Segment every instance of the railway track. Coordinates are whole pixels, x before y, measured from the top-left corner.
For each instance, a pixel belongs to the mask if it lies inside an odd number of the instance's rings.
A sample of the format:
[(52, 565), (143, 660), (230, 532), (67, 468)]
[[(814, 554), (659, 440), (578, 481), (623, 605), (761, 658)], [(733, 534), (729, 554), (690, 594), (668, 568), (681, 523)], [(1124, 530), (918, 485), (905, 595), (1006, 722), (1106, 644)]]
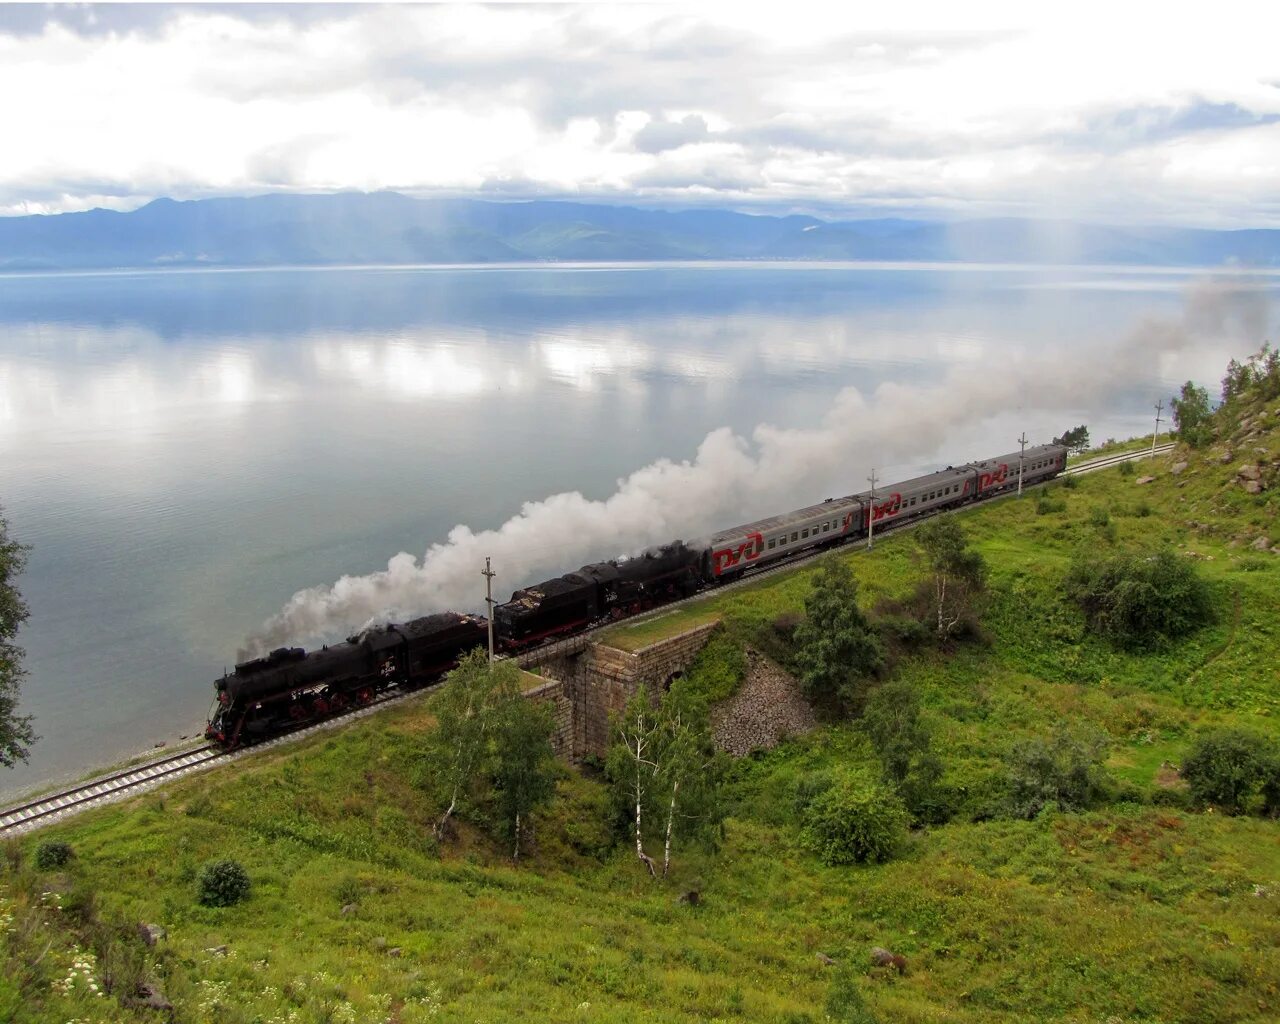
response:
[[(208, 745), (160, 757), (20, 804), (0, 809), (0, 836), (20, 834), (63, 819), (81, 811), (100, 806), (145, 792), (160, 784), (260, 751), (291, 742), (370, 714), (415, 695), (436, 689), (432, 686), (403, 693), (387, 694), (366, 706), (290, 732), (260, 744), (227, 753)], [(829, 552), (824, 550), (804, 554), (743, 575), (734, 581), (664, 605), (627, 621), (632, 624), (731, 591), (821, 559)], [(517, 664), (524, 669), (585, 648), (599, 634), (618, 625), (610, 622), (515, 656)], [(1117, 453), (1068, 467), (1063, 475), (1083, 475), (1126, 462), (1168, 453), (1176, 446), (1170, 442), (1144, 451)], [(875, 535), (881, 537), (915, 527), (920, 520), (880, 526)], [(1014, 497), (1012, 493), (993, 500)]]

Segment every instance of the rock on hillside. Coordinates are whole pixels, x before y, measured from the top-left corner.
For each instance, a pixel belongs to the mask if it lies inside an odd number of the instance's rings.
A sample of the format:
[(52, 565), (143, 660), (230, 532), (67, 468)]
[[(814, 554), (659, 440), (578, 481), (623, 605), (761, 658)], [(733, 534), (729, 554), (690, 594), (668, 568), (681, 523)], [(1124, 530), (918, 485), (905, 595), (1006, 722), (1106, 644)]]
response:
[(712, 718), (713, 737), (716, 747), (735, 756), (743, 756), (758, 748), (770, 749), (787, 737), (806, 733), (816, 727), (817, 721), (812, 708), (801, 692), (798, 682), (780, 667), (756, 651), (747, 649), (747, 674), (738, 691), (714, 711)]

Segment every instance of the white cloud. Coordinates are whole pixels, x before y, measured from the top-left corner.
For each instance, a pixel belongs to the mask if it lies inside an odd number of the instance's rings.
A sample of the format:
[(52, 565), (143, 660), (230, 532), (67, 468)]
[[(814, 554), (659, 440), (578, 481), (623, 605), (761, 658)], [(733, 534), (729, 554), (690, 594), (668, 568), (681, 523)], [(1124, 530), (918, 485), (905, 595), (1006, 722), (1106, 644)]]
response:
[(1280, 92), (1273, 42), (1280, 19), (1270, 5), (1227, 2), (1186, 10), (1083, 2), (1066, 14), (1027, 4), (808, 7), (803, 4), (480, 6), (74, 8), (0, 13), (0, 89), (7, 98), (5, 159), (0, 162), (0, 213), (137, 205), (156, 195), (183, 197), (274, 189), (393, 188), (419, 192), (600, 196), (656, 203), (714, 202), (796, 208), (1028, 213), (1217, 224), (1273, 223), (1280, 204)]

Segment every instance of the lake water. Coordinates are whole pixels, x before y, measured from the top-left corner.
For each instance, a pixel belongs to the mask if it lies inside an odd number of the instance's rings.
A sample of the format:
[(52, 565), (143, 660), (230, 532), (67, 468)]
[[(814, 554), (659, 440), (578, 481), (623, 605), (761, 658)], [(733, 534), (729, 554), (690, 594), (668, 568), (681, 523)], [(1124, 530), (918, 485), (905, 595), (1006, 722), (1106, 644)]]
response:
[[(1204, 275), (1166, 270), (745, 264), (346, 269), (0, 276), (0, 498), (14, 536), (34, 548), (21, 585), (32, 614), (19, 639), (28, 651), (24, 703), (41, 736), (29, 764), (0, 776), (3, 794), (69, 775), (201, 729), (217, 677), (244, 639), (300, 588), (382, 568), (397, 551), (420, 554), (458, 523), (495, 527), (527, 501), (569, 489), (603, 499), (623, 476), (661, 457), (690, 458), (707, 432), (725, 425), (747, 437), (755, 426), (816, 427), (843, 388), (935, 387), (959, 367), (994, 373), (1052, 355), (1092, 368), (1098, 388), (1066, 383), (1052, 402), (1014, 390), (948, 430), (944, 443), (884, 462), (868, 451), (850, 451), (846, 492), (860, 489), (873, 462), (882, 480), (1011, 449), (1021, 429), (1037, 443), (1083, 420), (1096, 440), (1150, 431), (1154, 402), (1189, 377), (1216, 382), (1229, 355), (1246, 353), (1274, 327), (1266, 302), (1278, 280), (1261, 274), (1238, 286), (1252, 304), (1242, 323), (1186, 316), (1188, 292)], [(1150, 361), (1122, 381), (1110, 379), (1110, 357), (1148, 323), (1192, 323), (1195, 343)], [(499, 577), (501, 596), (526, 580)], [(826, 496), (797, 492), (795, 505)]]

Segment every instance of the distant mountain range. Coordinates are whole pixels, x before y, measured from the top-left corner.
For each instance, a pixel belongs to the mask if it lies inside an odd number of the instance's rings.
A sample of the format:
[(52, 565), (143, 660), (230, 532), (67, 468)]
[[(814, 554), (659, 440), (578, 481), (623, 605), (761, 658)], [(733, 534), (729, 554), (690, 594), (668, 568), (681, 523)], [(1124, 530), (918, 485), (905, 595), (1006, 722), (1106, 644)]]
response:
[(319, 195), (276, 195), (184, 201), (160, 199), (127, 214), (99, 209), (80, 213), (0, 218), (0, 271), (204, 266), (465, 263), (528, 261), (731, 260), (823, 260), (1175, 265), (1280, 264), (1280, 231), (1113, 227), (1044, 220), (994, 219), (947, 222), (901, 219), (826, 221), (807, 216), (765, 216), (710, 209), (673, 211), (552, 201), (494, 202), (466, 199), (420, 199), (386, 192)]

